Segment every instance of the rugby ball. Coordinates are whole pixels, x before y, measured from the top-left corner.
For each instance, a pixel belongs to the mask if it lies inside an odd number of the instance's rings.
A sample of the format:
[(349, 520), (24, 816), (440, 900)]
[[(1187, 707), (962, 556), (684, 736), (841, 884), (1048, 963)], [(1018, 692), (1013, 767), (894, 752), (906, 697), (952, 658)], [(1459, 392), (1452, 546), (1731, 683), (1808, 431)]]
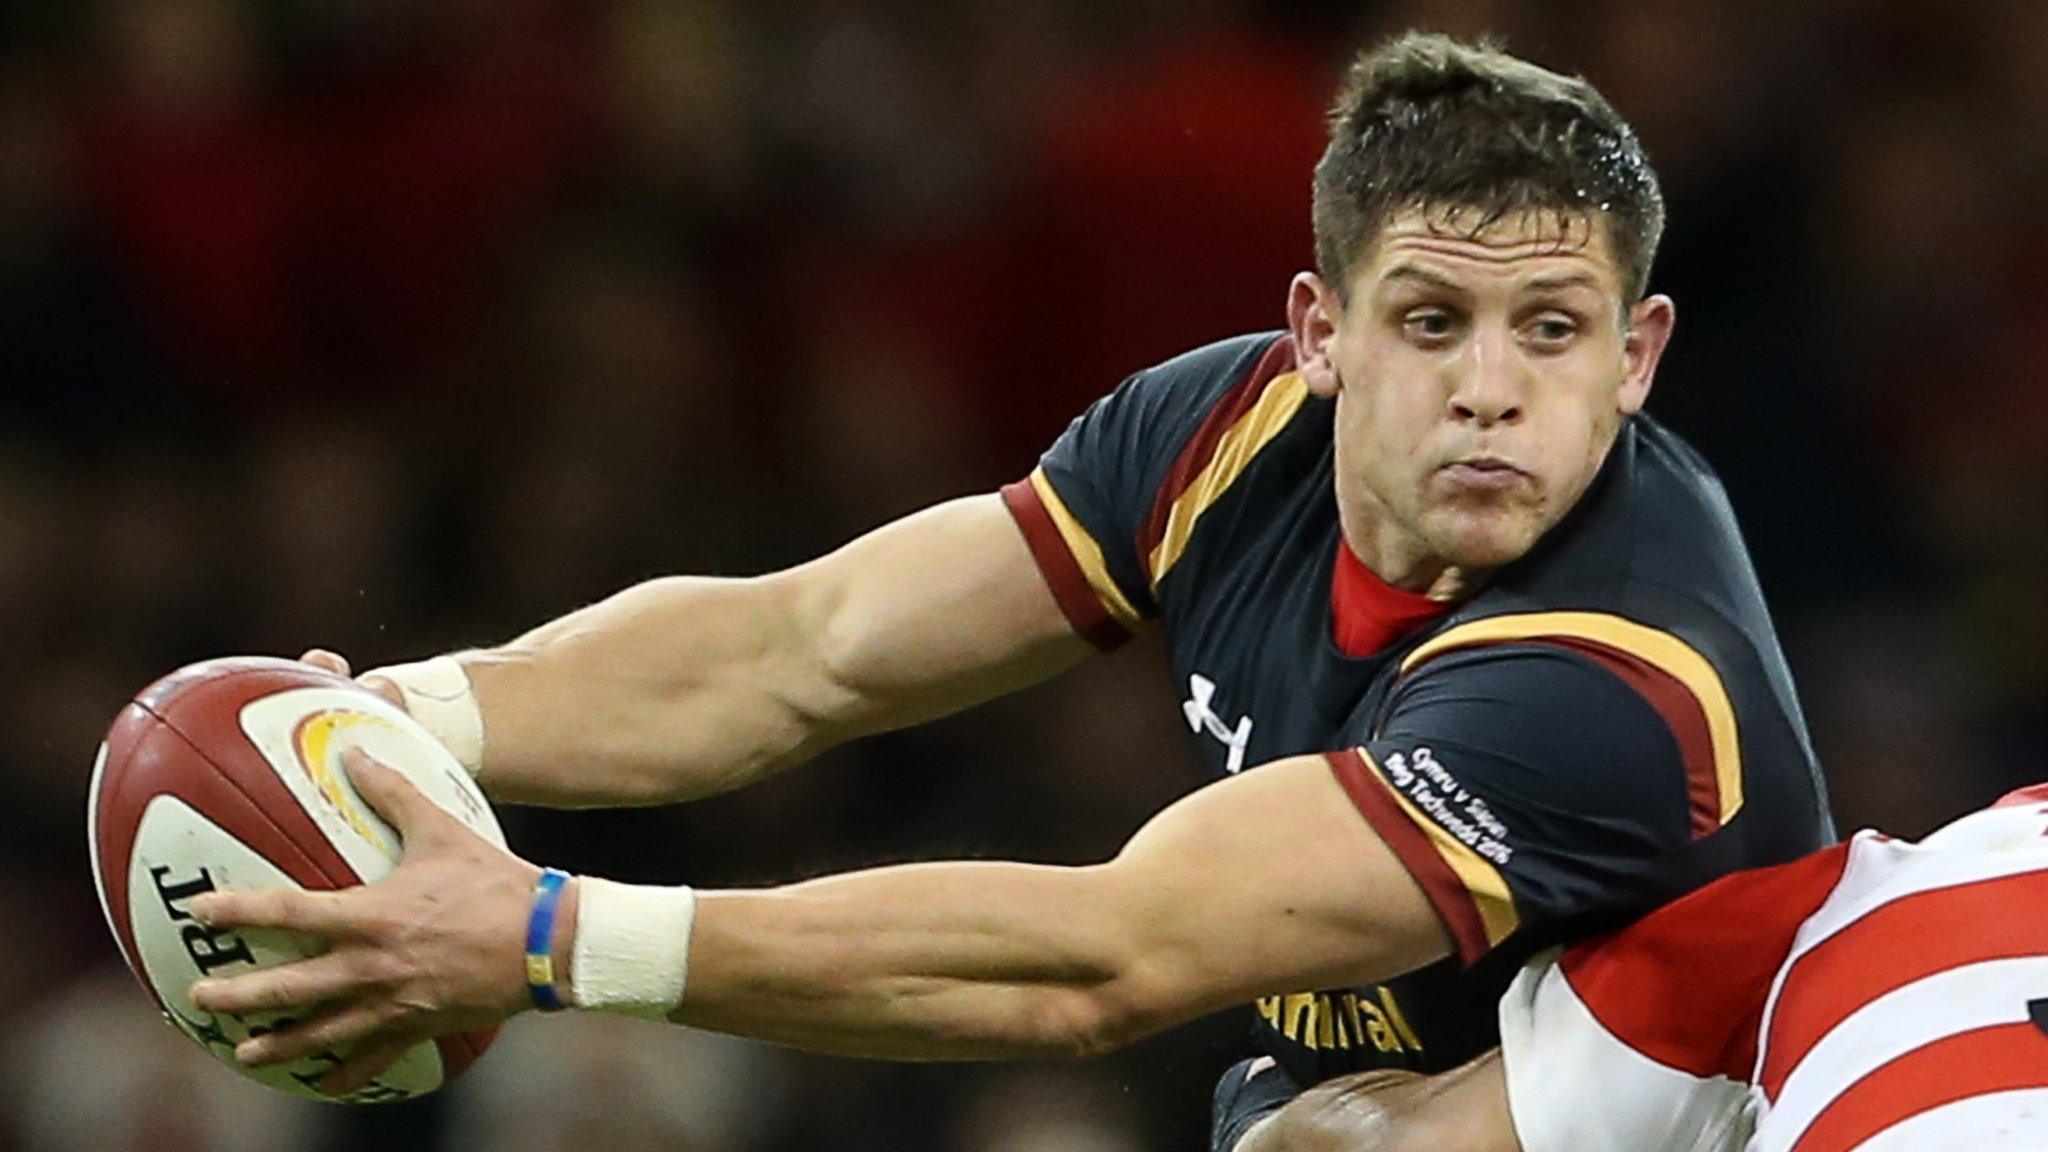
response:
[[(356, 793), (342, 768), (342, 753), (357, 746), (401, 772), (427, 796), (497, 846), (505, 840), (489, 804), (456, 759), (401, 708), (348, 679), (302, 663), (271, 658), (232, 658), (192, 665), (155, 682), (122, 710), (98, 752), (91, 782), (87, 822), (91, 862), (103, 912), (127, 963), (171, 1024), (223, 1063), (256, 1081), (295, 1095), (331, 1101), (313, 1085), (346, 1054), (334, 1051), (287, 1065), (251, 1070), (234, 1061), (233, 1050), (241, 1040), (281, 1025), (279, 1014), (217, 1015), (195, 1009), (186, 992), (196, 978), (249, 972), (319, 953), (321, 942), (280, 933), (209, 931), (184, 910), (190, 898), (209, 890), (336, 889), (382, 878), (401, 857), (400, 839)], [(396, 1101), (430, 1093), (475, 1062), (495, 1034), (487, 1031), (423, 1042), (369, 1086), (343, 1099), (354, 1104)]]

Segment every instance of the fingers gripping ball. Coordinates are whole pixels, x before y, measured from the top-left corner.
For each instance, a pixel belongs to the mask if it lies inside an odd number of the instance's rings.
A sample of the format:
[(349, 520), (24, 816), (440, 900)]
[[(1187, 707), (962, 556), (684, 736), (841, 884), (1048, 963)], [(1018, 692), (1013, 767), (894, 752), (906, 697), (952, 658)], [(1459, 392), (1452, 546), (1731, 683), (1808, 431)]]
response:
[[(433, 802), (496, 845), (505, 843), (495, 817), (466, 770), (402, 709), (350, 680), (304, 663), (241, 657), (183, 668), (150, 686), (121, 712), (100, 749), (89, 793), (88, 836), (100, 903), (125, 959), (170, 1022), (228, 1066), (264, 1084), (298, 1095), (327, 1100), (314, 1085), (347, 1054), (338, 1050), (278, 1067), (247, 1069), (232, 1056), (237, 1043), (288, 1023), (271, 1014), (214, 1014), (196, 1009), (186, 991), (200, 977), (237, 975), (318, 954), (321, 941), (267, 932), (214, 930), (194, 919), (187, 906), (194, 897), (213, 890), (276, 891), (278, 901), (319, 901), (317, 893), (377, 880), (391, 870), (403, 850), (398, 837), (356, 793), (342, 768), (342, 754), (357, 747), (400, 771)], [(343, 1099), (361, 1103), (401, 1100), (432, 1091), (467, 1068), (493, 1039), (488, 1030), (421, 1043), (375, 1081)]]

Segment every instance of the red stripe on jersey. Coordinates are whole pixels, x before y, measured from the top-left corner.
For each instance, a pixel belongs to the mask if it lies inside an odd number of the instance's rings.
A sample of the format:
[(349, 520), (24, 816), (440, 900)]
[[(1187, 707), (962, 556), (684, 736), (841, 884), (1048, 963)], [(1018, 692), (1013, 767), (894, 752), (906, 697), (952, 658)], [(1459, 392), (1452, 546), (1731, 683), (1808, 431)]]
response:
[(1470, 893), (1420, 828), (1406, 815), (1379, 774), (1370, 767), (1357, 749), (1323, 753), (1337, 778), (1365, 818), (1419, 884), (1451, 936), (1460, 958), (1470, 966), (1490, 951), (1483, 919)]
[(1894, 900), (1864, 915), (1801, 956), (1787, 972), (1773, 1017), (1760, 1083), (1769, 1098), (1775, 1100), (1786, 1079), (1813, 1046), (1850, 1015), (1881, 996), (1919, 980), (1967, 964), (2008, 958), (2048, 955), (2048, 919), (2028, 912), (2048, 905), (2048, 872), (2037, 871), (1930, 890)]
[(1678, 744), (1686, 770), (1691, 829), (1695, 839), (1711, 834), (1721, 826), (1722, 802), (1710, 726), (1704, 709), (1692, 690), (1674, 676), (1631, 652), (1584, 638), (1552, 635), (1526, 641), (1564, 648), (1595, 659), (1644, 698), (1661, 716)]
[(1786, 864), (1730, 876), (1679, 899), (1621, 931), (1568, 948), (1560, 966), (1575, 994), (1609, 1032), (1639, 1053), (1663, 1065), (1704, 1079), (1719, 1075), (1745, 1082), (1753, 1071), (1762, 1010), (1772, 982), (1801, 924), (1822, 906), (1841, 879), (1850, 848), (1841, 844)]
[(1915, 1116), (1958, 1101), (2000, 1092), (2048, 1086), (2048, 1036), (2029, 1021), (1992, 1026), (1952, 1035), (1901, 1056), (1865, 1076), (1830, 1102), (1793, 1145), (1792, 1152), (1849, 1152), (1880, 1133)]
[(1101, 651), (1111, 651), (1131, 638), (1131, 634), (1108, 612), (1064, 540), (1039, 495), (1028, 478), (1002, 487), (1001, 497), (1017, 523), (1057, 603), (1073, 630)]
[(2021, 807), (2048, 803), (2048, 784), (2038, 784), (2008, 793), (1991, 807), (1998, 808)]
[(1197, 428), (1172, 465), (1154, 499), (1154, 503), (1136, 539), (1136, 555), (1149, 558), (1163, 538), (1174, 504), (1215, 456), (1220, 439), (1255, 405), (1269, 383), (1294, 365), (1294, 345), (1291, 337), (1281, 337), (1266, 351), (1245, 378), (1225, 393)]

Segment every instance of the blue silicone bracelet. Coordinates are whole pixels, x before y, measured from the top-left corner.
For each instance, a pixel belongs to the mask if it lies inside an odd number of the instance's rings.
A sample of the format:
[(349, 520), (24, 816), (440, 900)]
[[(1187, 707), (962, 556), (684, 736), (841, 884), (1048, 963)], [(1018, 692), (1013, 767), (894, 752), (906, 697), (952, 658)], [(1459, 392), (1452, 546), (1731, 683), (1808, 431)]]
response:
[(542, 1012), (560, 1011), (566, 1007), (556, 990), (552, 951), (553, 928), (560, 899), (570, 875), (558, 869), (546, 868), (536, 882), (534, 900), (526, 934), (525, 953), (526, 976), (532, 1003)]

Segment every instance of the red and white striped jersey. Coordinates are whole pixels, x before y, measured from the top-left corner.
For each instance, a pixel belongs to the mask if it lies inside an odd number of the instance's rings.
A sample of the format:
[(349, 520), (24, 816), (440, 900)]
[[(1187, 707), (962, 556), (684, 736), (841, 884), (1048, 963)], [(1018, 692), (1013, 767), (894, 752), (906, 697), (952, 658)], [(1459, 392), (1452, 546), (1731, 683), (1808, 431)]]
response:
[(2048, 785), (2012, 795), (1913, 844), (1869, 832), (1784, 866), (1731, 876), (1658, 911), (1626, 930), (1532, 960), (1501, 1003), (1503, 1053), (1514, 1124), (1525, 1152), (2038, 1152), (2048, 1151)]

